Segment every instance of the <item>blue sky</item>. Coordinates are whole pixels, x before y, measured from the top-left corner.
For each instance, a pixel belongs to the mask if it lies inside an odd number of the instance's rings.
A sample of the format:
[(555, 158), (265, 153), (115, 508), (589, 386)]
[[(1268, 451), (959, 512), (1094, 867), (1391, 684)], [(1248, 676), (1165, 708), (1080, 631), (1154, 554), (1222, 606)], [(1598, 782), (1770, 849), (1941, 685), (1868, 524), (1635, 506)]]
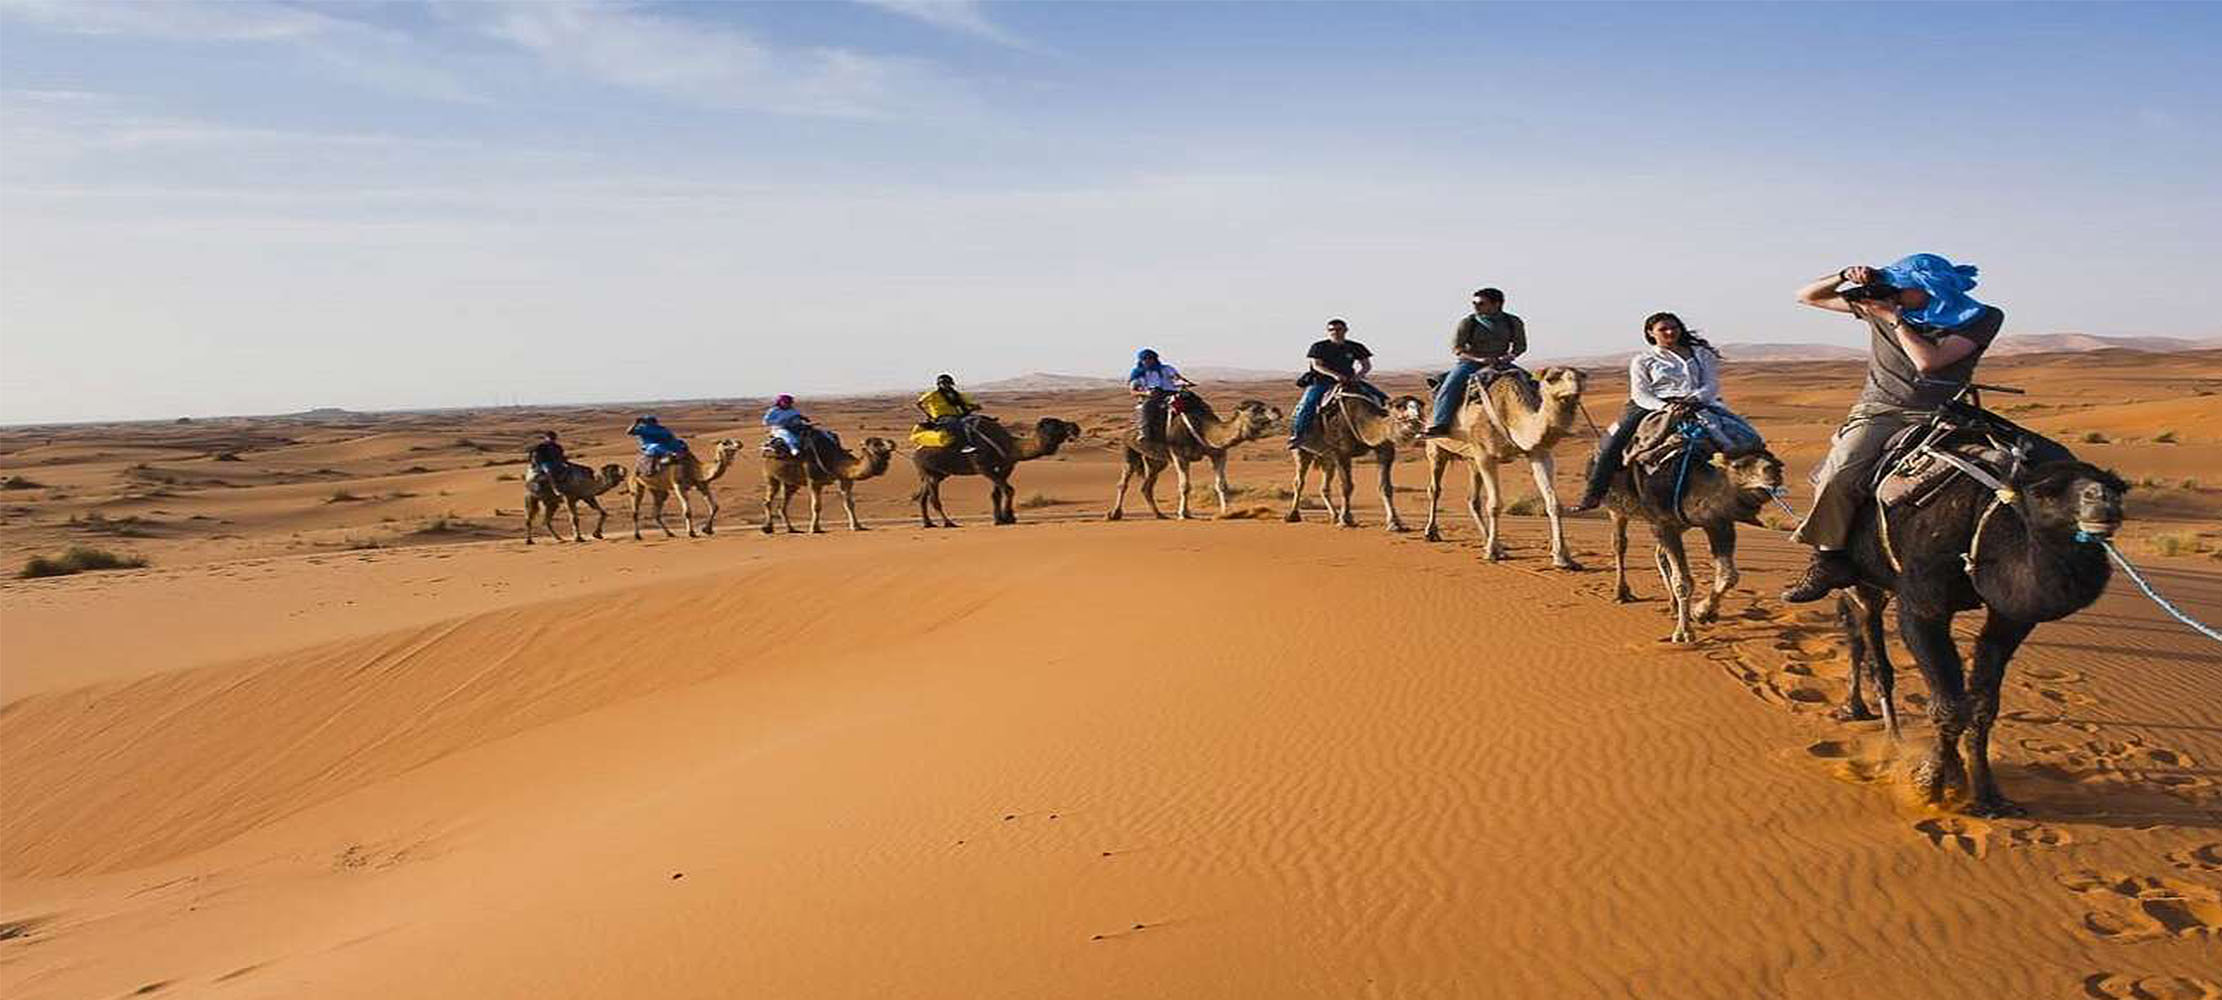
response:
[(26, 421), (835, 391), (900, 387), (947, 369), (974, 381), (1034, 370), (1118, 373), (1141, 344), (1182, 363), (1291, 368), (1327, 316), (1339, 315), (1392, 366), (1433, 363), (1476, 284), (1504, 286), (1542, 352), (1579, 356), (1629, 348), (1643, 314), (1672, 308), (1723, 341), (1859, 341), (1849, 323), (1790, 304), (1795, 286), (1834, 267), (1928, 249), (1979, 264), (2011, 330), (2216, 336), (2222, 182), (2222, 75), (2211, 71), (2222, 5), (1632, 5), (927, 3), (106, 3), (0, 0), (0, 422)]

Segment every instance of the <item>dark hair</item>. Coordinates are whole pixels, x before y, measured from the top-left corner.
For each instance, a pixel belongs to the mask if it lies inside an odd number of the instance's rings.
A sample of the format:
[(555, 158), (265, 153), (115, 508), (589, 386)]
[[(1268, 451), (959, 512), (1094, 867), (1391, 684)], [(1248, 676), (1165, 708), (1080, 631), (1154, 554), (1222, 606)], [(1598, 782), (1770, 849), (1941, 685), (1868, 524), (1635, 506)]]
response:
[(1326, 324), (1328, 326), (1339, 326), (1347, 329), (1349, 324), (1343, 319), (1338, 317), (1329, 319)]
[(556, 431), (552, 429), (545, 429), (541, 433), (543, 437), (551, 438), (555, 438), (558, 436)]
[(1492, 287), (1485, 287), (1476, 290), (1473, 294), (1473, 298), (1487, 299), (1501, 305), (1505, 302), (1506, 296), (1502, 290)]
[(936, 376), (936, 382), (947, 381), (953, 384), (955, 381), (953, 375), (947, 373), (943, 373)]
[(1710, 343), (1693, 330), (1677, 315), (1671, 312), (1660, 311), (1650, 315), (1644, 321), (1641, 329), (1647, 343), (1651, 342), (1650, 334), (1651, 328), (1662, 322), (1671, 322), (1680, 333), (1680, 343), (1687, 346), (1712, 348)]

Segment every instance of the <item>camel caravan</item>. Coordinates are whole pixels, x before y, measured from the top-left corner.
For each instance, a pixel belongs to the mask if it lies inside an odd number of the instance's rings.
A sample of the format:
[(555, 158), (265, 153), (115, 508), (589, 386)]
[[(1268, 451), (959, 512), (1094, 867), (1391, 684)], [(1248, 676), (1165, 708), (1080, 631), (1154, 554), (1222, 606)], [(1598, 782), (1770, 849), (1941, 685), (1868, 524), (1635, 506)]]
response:
[[(2090, 606), (2106, 587), (2111, 569), (2100, 544), (2121, 527), (2124, 482), (2075, 458), (2066, 448), (1983, 409), (1975, 381), (1974, 368), (2003, 323), (2003, 312), (1971, 299), (1975, 268), (1919, 253), (1885, 267), (1849, 266), (1799, 290), (1799, 302), (1862, 320), (1873, 342), (1862, 394), (1813, 479), (1818, 490), (1794, 537), (1814, 550), (1811, 563), (1781, 599), (1797, 604), (1835, 596), (1854, 670), (1838, 719), (1875, 719), (1870, 687), (1891, 738), (1899, 738), (1894, 669), (1884, 649), (1883, 610), (1895, 603), (1900, 633), (1928, 683), (1935, 740), (1915, 778), (1928, 801), (1990, 816), (2015, 812), (1989, 768), (1988, 749), (2006, 663), (2034, 627)], [(1672, 625), (1663, 642), (1693, 643), (1737, 582), (1736, 531), (1785, 499), (1784, 468), (1755, 428), (1721, 398), (1722, 354), (1670, 312), (1645, 318), (1642, 349), (1629, 360), (1629, 400), (1609, 427), (1596, 428), (1582, 402), (1588, 376), (1572, 367), (1521, 368), (1528, 345), (1524, 320), (1504, 310), (1504, 292), (1483, 287), (1452, 332), (1452, 368), (1426, 380), (1433, 397), (1391, 396), (1369, 383), (1373, 355), (1338, 318), (1310, 348), (1286, 431), (1293, 472), (1285, 520), (1299, 523), (1314, 470), (1329, 523), (1353, 528), (1354, 463), (1373, 459), (1387, 530), (1406, 531), (1394, 500), (1397, 450), (1417, 447), (1428, 465), (1426, 541), (1441, 541), (1440, 505), (1445, 469), (1464, 462), (1482, 560), (1503, 560), (1501, 464), (1526, 463), (1546, 520), (1551, 567), (1578, 572), (1561, 515), (1601, 509), (1609, 524), (1616, 602), (1636, 600), (1626, 572), (1629, 524), (1646, 526)], [(1228, 455), (1281, 429), (1284, 411), (1256, 398), (1215, 405), (1172, 365), (1144, 348), (1126, 380), (1135, 406), (1106, 520), (1121, 521), (1134, 479), (1153, 518), (1191, 520), (1192, 466), (1209, 463), (1219, 517), (1229, 515)], [(571, 541), (584, 542), (577, 508), (584, 503), (606, 522), (599, 495), (625, 487), (639, 540), (641, 499), (666, 537), (665, 501), (676, 494), (687, 536), (713, 534), (719, 507), (712, 485), (733, 466), (742, 444), (720, 439), (706, 463), (653, 416), (641, 416), (627, 433), (641, 440), (636, 466), (571, 464), (551, 431), (528, 453), (526, 543), (537, 525), (554, 538), (556, 508), (571, 512)], [(1014, 429), (988, 414), (945, 373), (913, 403), (921, 418), (910, 433), (920, 527), (955, 528), (940, 494), (949, 477), (986, 478), (993, 523), (1017, 523), (1014, 478), (1020, 464), (1054, 455), (1085, 435), (1079, 424), (1051, 415)], [(855, 511), (855, 485), (889, 473), (897, 443), (868, 436), (853, 451), (781, 395), (763, 415), (763, 533), (823, 534), (823, 490), (837, 490), (851, 531), (867, 530)], [(1584, 427), (1596, 438), (1580, 499), (1563, 507), (1556, 492), (1554, 449)], [(1950, 630), (1958, 612), (1986, 612), (1966, 671)], [(1701, 531), (1714, 566), (1709, 584), (1697, 586), (1684, 536)], [(1178, 481), (1171, 515), (1161, 506), (1156, 485), (1169, 467)], [(810, 491), (808, 529), (788, 516), (795, 494)], [(698, 530), (688, 493), (698, 494), (709, 510)]]

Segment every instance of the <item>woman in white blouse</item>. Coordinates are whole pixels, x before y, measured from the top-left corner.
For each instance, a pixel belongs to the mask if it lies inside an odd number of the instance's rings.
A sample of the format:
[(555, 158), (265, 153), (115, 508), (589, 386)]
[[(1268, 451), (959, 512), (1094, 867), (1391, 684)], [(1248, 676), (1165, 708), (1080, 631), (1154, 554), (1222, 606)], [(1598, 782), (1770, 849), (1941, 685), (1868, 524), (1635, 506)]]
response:
[(1719, 402), (1721, 357), (1706, 340), (1693, 334), (1676, 314), (1661, 311), (1646, 318), (1644, 327), (1647, 349), (1630, 359), (1630, 399), (1620, 417), (1604, 434), (1584, 494), (1573, 510), (1590, 510), (1600, 505), (1613, 477), (1622, 467), (1623, 453), (1644, 416), (1680, 401), (1726, 412)]

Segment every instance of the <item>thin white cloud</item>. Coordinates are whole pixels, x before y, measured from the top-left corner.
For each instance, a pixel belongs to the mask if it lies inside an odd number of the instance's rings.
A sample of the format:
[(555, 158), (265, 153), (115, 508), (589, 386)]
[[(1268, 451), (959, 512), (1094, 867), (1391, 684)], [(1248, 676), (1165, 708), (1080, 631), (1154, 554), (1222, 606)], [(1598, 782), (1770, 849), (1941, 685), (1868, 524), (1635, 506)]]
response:
[(787, 114), (869, 118), (943, 110), (962, 100), (962, 88), (930, 62), (836, 48), (781, 49), (723, 23), (663, 16), (628, 5), (571, 3), (519, 3), (461, 8), (462, 16), (478, 18), (483, 33), (529, 51), (550, 66), (623, 88), (660, 95), (708, 107), (748, 109)]
[(165, 2), (101, 2), (97, 0), (0, 0), (0, 14), (68, 33), (94, 35), (124, 35), (182, 40), (261, 41), (302, 38), (324, 32), (344, 23), (315, 11), (291, 5), (243, 0), (222, 3), (169, 0)]
[(858, 0), (864, 4), (944, 30), (994, 42), (1005, 46), (1033, 51), (1038, 47), (997, 24), (987, 16), (985, 5), (977, 0)]

